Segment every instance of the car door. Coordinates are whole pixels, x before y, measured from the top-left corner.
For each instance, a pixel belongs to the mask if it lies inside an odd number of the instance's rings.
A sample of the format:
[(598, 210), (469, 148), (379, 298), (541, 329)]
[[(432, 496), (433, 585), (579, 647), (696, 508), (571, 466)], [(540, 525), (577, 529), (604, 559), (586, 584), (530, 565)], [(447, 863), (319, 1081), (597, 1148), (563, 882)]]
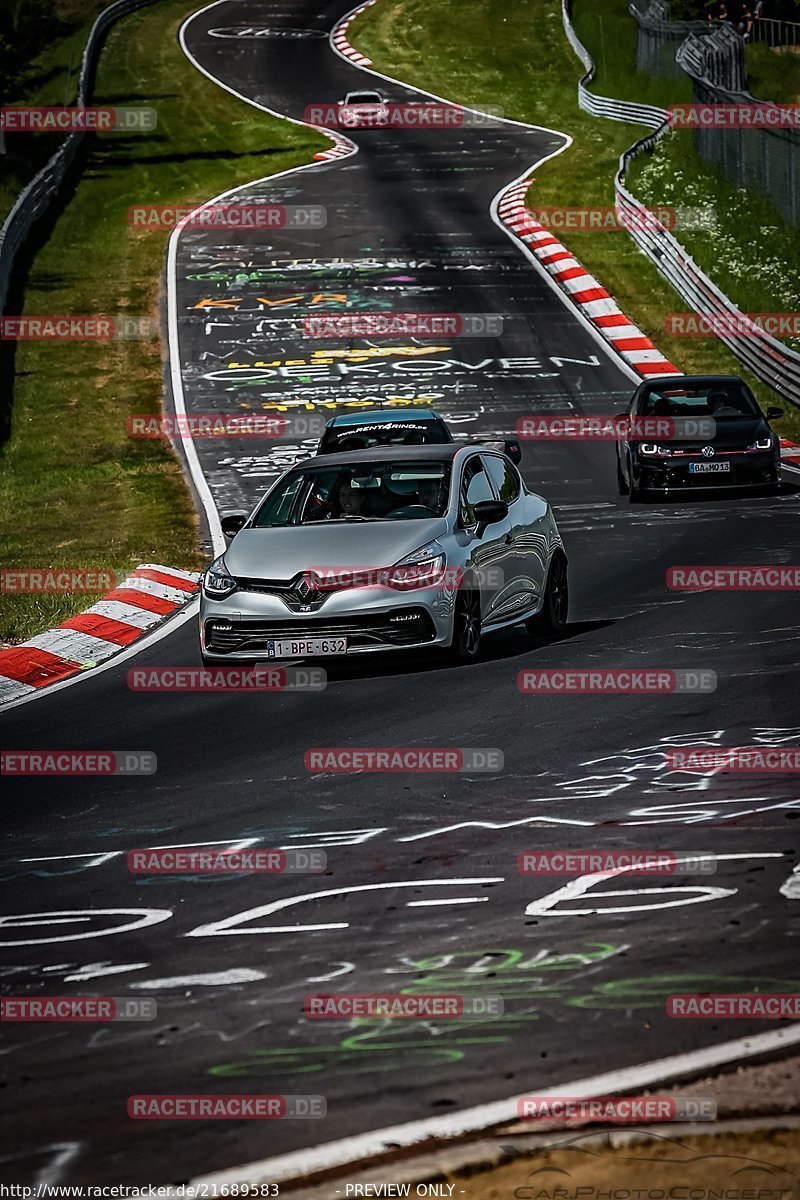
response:
[(518, 612), (523, 613), (537, 607), (545, 585), (548, 556), (548, 544), (544, 521), (547, 509), (544, 501), (526, 491), (516, 467), (502, 454), (482, 454), (487, 470), (498, 497), (509, 505), (510, 538), (503, 594), (497, 598), (499, 614), (510, 617)]
[(474, 513), (475, 505), (482, 501), (497, 499), (496, 495), (479, 452), (468, 458), (462, 468), (459, 492), (459, 512), (458, 523), (465, 537), (472, 539), (468, 546), (468, 565), (479, 582), (482, 616), (485, 623), (497, 618), (498, 600), (502, 598), (503, 582), (513, 554), (510, 517), (506, 517), (501, 521), (486, 528), (481, 538), (475, 535), (476, 519)]

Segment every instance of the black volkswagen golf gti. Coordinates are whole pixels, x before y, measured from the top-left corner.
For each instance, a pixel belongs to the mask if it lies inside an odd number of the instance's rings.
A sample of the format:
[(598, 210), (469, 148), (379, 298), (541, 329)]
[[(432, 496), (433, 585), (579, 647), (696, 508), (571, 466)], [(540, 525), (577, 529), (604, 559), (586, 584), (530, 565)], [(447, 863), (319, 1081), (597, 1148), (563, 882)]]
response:
[(705, 489), (754, 487), (776, 489), (780, 486), (780, 443), (769, 422), (782, 416), (783, 409), (769, 407), (765, 415), (745, 382), (737, 376), (672, 376), (644, 382), (637, 389), (627, 410), (617, 416), (623, 429), (616, 443), (618, 488), (633, 504), (648, 494), (668, 495)]

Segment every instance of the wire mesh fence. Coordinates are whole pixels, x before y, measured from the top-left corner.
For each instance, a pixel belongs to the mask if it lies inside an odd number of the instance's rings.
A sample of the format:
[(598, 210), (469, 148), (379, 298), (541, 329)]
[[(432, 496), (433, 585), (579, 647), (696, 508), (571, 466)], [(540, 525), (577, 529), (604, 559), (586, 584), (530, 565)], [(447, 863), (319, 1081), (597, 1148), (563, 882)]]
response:
[(688, 21), (670, 21), (667, 5), (659, 0), (630, 0), (629, 11), (637, 23), (637, 70), (647, 75), (659, 77), (681, 77), (681, 70), (676, 61), (676, 53), (682, 42), (691, 34), (700, 36), (716, 26), (700, 20)]
[(800, 129), (793, 127), (795, 113), (776, 104), (758, 100), (738, 83), (745, 74), (743, 39), (731, 29), (725, 26), (702, 37), (689, 36), (676, 53), (678, 64), (692, 79), (694, 104), (709, 106), (729, 106), (733, 119), (720, 124), (699, 120), (692, 126), (695, 145), (702, 158), (716, 165), (731, 184), (766, 195), (788, 223), (800, 226)]
[[(752, 323), (703, 271), (677, 239), (626, 186), (626, 175), (632, 162), (641, 155), (650, 152), (670, 129), (667, 110), (661, 110), (661, 124), (622, 154), (615, 180), (616, 205), (628, 232), (643, 252), (695, 313), (718, 322), (715, 326), (716, 335), (756, 377), (768, 384), (794, 405), (800, 407), (800, 354), (767, 334), (749, 327)], [(587, 71), (579, 85), (579, 104), (586, 111), (593, 112), (586, 100), (588, 93), (587, 85), (594, 73), (594, 64), (590, 54), (580, 42), (571, 23), (570, 0), (562, 0), (562, 17), (566, 34)], [(613, 118), (611, 111), (617, 105), (617, 120), (623, 104), (610, 98), (592, 97), (596, 101), (602, 100), (602, 109), (598, 108), (595, 114)]]

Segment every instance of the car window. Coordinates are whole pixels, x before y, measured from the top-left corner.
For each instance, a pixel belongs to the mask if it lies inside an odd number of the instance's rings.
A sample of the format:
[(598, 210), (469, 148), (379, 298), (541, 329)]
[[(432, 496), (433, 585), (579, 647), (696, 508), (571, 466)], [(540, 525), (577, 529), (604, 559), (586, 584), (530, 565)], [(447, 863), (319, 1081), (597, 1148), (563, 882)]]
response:
[(307, 482), (302, 474), (289, 477), (284, 488), (279, 489), (268, 496), (259, 512), (256, 524), (261, 525), (279, 525), (288, 523), (292, 509), (299, 494)]
[(338, 453), (383, 446), (437, 444), (449, 444), (450, 440), (443, 425), (435, 421), (404, 422), (399, 421), (367, 424), (335, 426), (329, 429), (320, 448), (320, 453)]
[(710, 382), (702, 385), (681, 387), (671, 386), (668, 379), (663, 383), (651, 385), (642, 396), (639, 415), (674, 417), (685, 417), (709, 416), (724, 418), (758, 417), (758, 410), (749, 392), (737, 381)]
[(368, 104), (375, 103), (379, 104), (383, 102), (381, 97), (378, 93), (372, 92), (366, 92), (362, 93), (352, 93), (347, 96), (345, 103), (350, 104)]
[(442, 517), (447, 511), (451, 465), (448, 461), (385, 460), (324, 467), (317, 458), (297, 467), (276, 483), (253, 516), (253, 528), (300, 525), (322, 522), (397, 520), (421, 520)]
[(484, 459), (485, 466), (498, 494), (499, 498), (509, 504), (516, 500), (520, 493), (520, 478), (513, 465), (500, 457), (488, 454)]
[(465, 528), (476, 524), (474, 512), (475, 505), (482, 501), (491, 500), (495, 498), (487, 475), (477, 455), (468, 461), (463, 471), (460, 498), (459, 514), (461, 523)]

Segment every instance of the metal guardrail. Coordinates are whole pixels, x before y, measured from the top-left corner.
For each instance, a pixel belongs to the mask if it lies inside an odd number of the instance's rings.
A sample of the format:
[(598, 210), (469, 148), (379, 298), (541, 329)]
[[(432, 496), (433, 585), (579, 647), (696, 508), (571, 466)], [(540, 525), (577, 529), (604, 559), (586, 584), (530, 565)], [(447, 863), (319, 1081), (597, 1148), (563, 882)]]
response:
[(571, 46), (585, 68), (585, 73), (578, 85), (578, 99), (579, 107), (590, 115), (628, 123), (640, 123), (655, 129), (665, 122), (665, 111), (653, 106), (623, 102), (594, 95), (588, 89), (588, 84), (592, 82), (596, 72), (595, 64), (576, 34), (570, 20), (568, 0), (562, 0), (562, 17), (566, 34)]
[[(616, 203), (628, 231), (636, 243), (680, 296), (697, 314), (729, 323), (733, 330), (718, 329), (716, 335), (756, 377), (773, 388), (793, 404), (800, 406), (800, 355), (752, 325), (740, 310), (702, 270), (680, 243), (630, 191), (625, 184), (625, 174), (630, 165), (639, 155), (650, 151), (670, 129), (668, 111), (645, 106), (638, 106), (660, 114), (660, 125), (622, 154), (615, 180)], [(631, 109), (629, 104), (602, 97), (603, 111), (592, 112), (588, 105), (586, 85), (594, 75), (594, 62), (576, 35), (570, 19), (570, 0), (562, 0), (562, 17), (567, 38), (587, 71), (578, 86), (579, 106), (593, 115), (608, 115), (608, 110), (616, 108), (615, 120), (630, 120), (630, 116), (618, 115)], [(745, 335), (736, 333), (735, 329), (746, 329)]]
[(677, 66), (692, 79), (701, 78), (710, 86), (733, 93), (747, 93), (747, 74), (744, 39), (728, 24), (723, 23), (718, 28), (700, 35), (690, 33), (677, 48), (675, 57)]
[[(0, 314), (4, 312), (12, 273), (16, 257), (34, 225), (44, 213), (61, 188), (84, 135), (84, 130), (71, 133), (20, 194), (0, 230)], [(155, 0), (116, 0), (97, 17), (90, 31), (83, 53), (77, 91), (76, 104), (78, 107), (90, 104), (99, 54), (106, 32), (117, 20), (131, 12), (155, 2)]]

